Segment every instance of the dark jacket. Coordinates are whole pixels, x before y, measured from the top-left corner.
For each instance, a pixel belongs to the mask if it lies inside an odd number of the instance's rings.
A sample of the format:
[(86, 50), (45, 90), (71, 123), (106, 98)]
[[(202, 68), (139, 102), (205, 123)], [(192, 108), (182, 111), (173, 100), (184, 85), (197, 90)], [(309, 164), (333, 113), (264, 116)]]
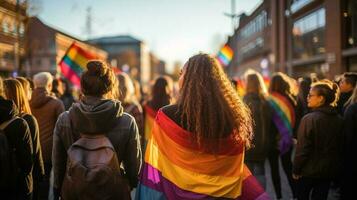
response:
[(271, 107), (270, 107), (268, 102), (257, 94), (253, 93), (249, 93), (244, 96), (243, 101), (248, 105), (251, 111), (251, 114), (254, 121), (253, 131), (254, 135), (252, 142), (252, 148), (247, 151), (245, 157), (245, 161), (264, 161), (267, 155), (269, 149), (271, 129), (272, 113)]
[[(28, 195), (32, 193), (32, 189), (33, 185), (32, 181), (33, 155), (32, 141), (30, 131), (25, 119), (19, 118), (11, 122), (4, 130), (6, 136), (10, 146), (15, 149), (16, 164), (19, 171), (16, 174), (16, 184), (15, 188), (0, 188), (0, 193), (1, 198), (8, 199), (28, 199)], [(1, 124), (19, 115), (16, 105), (12, 101), (6, 100), (0, 97), (0, 124)]]
[(344, 114), (345, 109), (346, 109), (345, 105), (348, 100), (351, 96), (352, 94), (352, 90), (351, 92), (341, 93), (340, 92), (340, 96), (337, 104), (337, 108), (340, 115), (343, 116)]
[(34, 164), (33, 171), (33, 178), (37, 180), (39, 180), (45, 175), (44, 166), (42, 155), (42, 152), (40, 142), (39, 129), (38, 124), (36, 119), (33, 115), (27, 114), (23, 114), (22, 117), (27, 123), (29, 127), (31, 135), (33, 147), (33, 160)]
[(46, 88), (36, 88), (33, 92), (32, 97), (30, 103), (31, 110), (33, 114), (37, 120), (39, 127), (40, 137), (40, 141), (42, 150), (42, 154), (44, 163), (51, 163), (51, 159), (53, 139), (53, 133), (55, 125), (59, 115), (64, 111), (64, 107), (62, 102), (53, 96), (44, 89)]
[(143, 109), (139, 103), (133, 102), (134, 103), (127, 104), (123, 104), (124, 111), (129, 114), (133, 116), (135, 120), (139, 130), (139, 132), (142, 138), (144, 137), (144, 120)]
[(293, 167), (293, 173), (299, 175), (306, 177), (328, 179), (332, 179), (336, 177), (339, 169), (340, 171), (342, 140), (343, 120), (338, 114), (336, 109), (332, 107), (322, 107), (313, 110), (313, 111), (302, 118), (298, 131), (298, 142)]
[(69, 111), (67, 111), (60, 115), (55, 127), (54, 136), (52, 162), (54, 174), (54, 186), (57, 190), (61, 188), (65, 173), (67, 156), (67, 151), (72, 144), (80, 137), (80, 133), (89, 134), (105, 133), (115, 148), (119, 161), (125, 169), (125, 175), (128, 180), (131, 187), (136, 187), (138, 180), (138, 175), (140, 171), (142, 162), (141, 157), (140, 137), (137, 126), (133, 117), (123, 112), (123, 108), (118, 101), (101, 99), (96, 97), (84, 97), (81, 102), (73, 104)]

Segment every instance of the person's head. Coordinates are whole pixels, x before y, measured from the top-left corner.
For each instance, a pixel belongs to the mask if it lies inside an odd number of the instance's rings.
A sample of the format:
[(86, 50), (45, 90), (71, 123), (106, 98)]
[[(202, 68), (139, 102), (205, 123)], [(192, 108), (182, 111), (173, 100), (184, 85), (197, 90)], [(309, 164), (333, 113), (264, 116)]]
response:
[(171, 103), (172, 99), (173, 86), (172, 79), (166, 76), (161, 76), (156, 79), (154, 84), (152, 88), (151, 98), (151, 102), (154, 109), (156, 110), (162, 107)]
[(21, 84), (24, 90), (26, 96), (28, 100), (31, 100), (32, 92), (32, 90), (29, 82), (26, 78), (22, 77), (16, 77), (16, 81), (17, 79)]
[(46, 92), (51, 92), (52, 88), (52, 83), (53, 79), (52, 75), (48, 72), (41, 72), (34, 75), (33, 80), (35, 89), (36, 88), (44, 88), (48, 91)]
[(289, 78), (286, 74), (279, 72), (274, 74), (273, 75), (270, 81), (269, 88), (269, 92), (276, 92), (280, 94), (287, 95), (291, 95), (291, 87), (290, 83)]
[(312, 81), (310, 77), (302, 77), (304, 78), (299, 78), (298, 83), (299, 81), (299, 98), (300, 98), (305, 101), (310, 90), (311, 85)]
[(86, 96), (90, 96), (106, 98), (111, 98), (114, 88), (117, 83), (117, 81), (115, 75), (113, 71), (105, 62), (97, 60), (92, 60), (87, 63), (86, 68), (87, 70), (82, 74), (80, 82), (81, 84), (81, 89), (82, 93)]
[(117, 76), (119, 83), (119, 100), (123, 103), (132, 103), (135, 99), (135, 90), (133, 82), (132, 82), (130, 77), (125, 73), (121, 73), (117, 75)]
[(18, 80), (14, 79), (7, 79), (5, 80), (4, 81), (4, 88), (6, 99), (11, 100), (13, 101), (18, 108), (20, 112), (20, 113), (24, 113), (31, 114), (31, 112), (28, 100), (24, 90), (21, 84)]
[[(187, 129), (195, 135), (195, 138), (198, 142), (205, 138), (223, 138), (229, 135), (242, 142), (249, 147), (251, 139), (251, 119), (249, 110), (239, 97), (228, 78), (224, 72), (221, 66), (215, 58), (206, 54), (199, 54), (190, 58), (184, 66), (180, 78), (180, 92), (178, 102), (178, 106), (183, 112), (181, 118), (182, 121), (187, 121)], [(229, 133), (225, 132), (229, 129)]]
[(246, 93), (253, 93), (258, 94), (261, 96), (265, 96), (267, 92), (267, 90), (262, 77), (258, 72), (253, 72), (255, 73), (250, 73), (246, 75)]
[(357, 81), (357, 73), (349, 72), (347, 72), (343, 74), (341, 79), (339, 83), (339, 86), (342, 93), (346, 93), (350, 92), (355, 88)]
[(64, 88), (62, 80), (59, 78), (57, 78), (53, 80), (52, 83), (52, 92), (55, 93), (57, 97), (59, 97), (63, 95), (64, 93)]
[(338, 104), (337, 103), (339, 97), (339, 93), (340, 93), (338, 85), (329, 80), (325, 79), (316, 82), (311, 85), (311, 88), (307, 99), (309, 108), (316, 108), (326, 106), (330, 106), (334, 107)]

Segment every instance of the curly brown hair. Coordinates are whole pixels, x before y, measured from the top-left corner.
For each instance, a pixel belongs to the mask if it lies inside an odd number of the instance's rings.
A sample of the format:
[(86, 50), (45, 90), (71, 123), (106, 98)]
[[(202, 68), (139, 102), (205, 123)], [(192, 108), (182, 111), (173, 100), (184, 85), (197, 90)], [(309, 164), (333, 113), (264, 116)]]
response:
[[(225, 138), (232, 135), (237, 142), (241, 142), (249, 148), (252, 137), (252, 121), (248, 107), (241, 100), (217, 60), (207, 54), (199, 54), (190, 58), (184, 66), (183, 80), (178, 101), (178, 106), (182, 111), (181, 120), (187, 122), (187, 129), (194, 134), (196, 141), (200, 144), (203, 139), (212, 139)], [(218, 145), (219, 140), (216, 140)], [(230, 130), (228, 133), (226, 130)]]

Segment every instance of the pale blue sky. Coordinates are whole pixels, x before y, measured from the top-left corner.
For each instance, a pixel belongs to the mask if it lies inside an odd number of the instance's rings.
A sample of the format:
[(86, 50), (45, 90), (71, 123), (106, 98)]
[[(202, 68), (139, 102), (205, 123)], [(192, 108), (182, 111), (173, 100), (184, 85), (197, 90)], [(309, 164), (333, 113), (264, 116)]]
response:
[[(85, 31), (86, 13), (86, 7), (92, 6), (92, 38), (103, 36), (129, 34), (145, 42), (151, 51), (155, 53), (159, 58), (171, 64), (175, 61), (185, 62), (190, 56), (201, 51), (209, 53), (216, 53), (219, 47), (232, 32), (232, 27), (231, 20), (222, 14), (225, 12), (229, 13), (231, 10), (231, 0), (41, 0), (42, 10), (39, 15), (44, 22), (61, 30), (82, 39), (88, 39)], [(236, 0), (236, 10), (238, 14), (243, 11), (250, 13), (262, 0)]]

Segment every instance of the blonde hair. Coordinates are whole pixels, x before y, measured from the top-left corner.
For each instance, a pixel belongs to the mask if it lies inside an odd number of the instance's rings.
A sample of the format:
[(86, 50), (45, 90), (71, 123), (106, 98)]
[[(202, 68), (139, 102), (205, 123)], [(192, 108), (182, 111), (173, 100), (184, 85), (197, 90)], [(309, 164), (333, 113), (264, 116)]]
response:
[(18, 80), (14, 79), (6, 79), (4, 82), (4, 87), (6, 99), (12, 100), (18, 108), (21, 114), (27, 113), (25, 114), (31, 114), (31, 110), (29, 104), (29, 102), (26, 95), (24, 90), (21, 84)]

